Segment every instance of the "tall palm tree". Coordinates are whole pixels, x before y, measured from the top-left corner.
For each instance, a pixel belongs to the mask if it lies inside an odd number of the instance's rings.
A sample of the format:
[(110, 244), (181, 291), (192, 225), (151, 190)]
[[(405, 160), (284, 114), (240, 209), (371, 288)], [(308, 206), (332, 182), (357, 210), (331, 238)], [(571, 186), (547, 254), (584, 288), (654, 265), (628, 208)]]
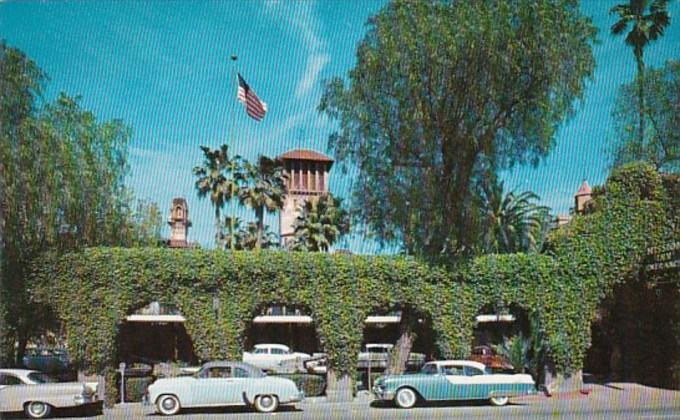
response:
[(670, 18), (667, 8), (668, 0), (629, 0), (628, 3), (620, 4), (610, 9), (610, 14), (615, 14), (620, 18), (611, 28), (612, 35), (621, 35), (631, 27), (625, 38), (625, 43), (633, 48), (638, 70), (637, 78), (638, 82), (639, 120), (639, 146), (642, 150), (645, 129), (644, 112), (644, 63), (643, 56), (645, 47), (663, 35), (665, 29), (670, 23)]
[(272, 213), (283, 208), (285, 192), (285, 178), (283, 164), (280, 159), (272, 159), (265, 156), (259, 156), (257, 165), (246, 162), (244, 167), (247, 180), (247, 184), (240, 189), (239, 198), (241, 203), (255, 210), (257, 231), (256, 249), (262, 248), (265, 231), (264, 220), (265, 212)]
[(504, 184), (492, 180), (482, 188), (480, 207), (482, 211), (483, 225), (483, 231), (482, 244), (485, 251), (489, 253), (504, 253), (523, 252), (535, 250), (540, 246), (542, 236), (548, 223), (548, 208), (535, 203), (540, 199), (535, 193), (527, 191), (516, 194), (514, 192), (504, 193)]
[(343, 235), (349, 232), (349, 219), (348, 212), (342, 206), (342, 200), (329, 194), (321, 196), (317, 199), (308, 200), (303, 204), (293, 225), (294, 237), (290, 246), (292, 250), (298, 250), (318, 252), (327, 252), (332, 245)]
[(217, 230), (216, 239), (219, 243), (221, 234), (220, 221), (220, 214), (225, 204), (237, 196), (240, 188), (244, 181), (243, 166), (243, 160), (238, 154), (230, 158), (228, 151), (228, 146), (225, 144), (218, 149), (212, 150), (205, 146), (201, 146), (204, 156), (204, 161), (202, 166), (193, 167), (193, 174), (198, 178), (195, 183), (199, 198), (203, 198), (208, 195), (215, 209), (215, 217)]

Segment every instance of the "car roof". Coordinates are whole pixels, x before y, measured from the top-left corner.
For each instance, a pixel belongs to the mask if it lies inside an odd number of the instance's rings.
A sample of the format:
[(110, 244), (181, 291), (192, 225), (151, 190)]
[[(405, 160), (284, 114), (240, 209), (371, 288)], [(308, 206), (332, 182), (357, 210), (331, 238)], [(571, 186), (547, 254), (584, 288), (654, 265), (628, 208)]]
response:
[(394, 346), (393, 344), (385, 343), (369, 343), (364, 346), (367, 348), (381, 348), (388, 347), (392, 348)]
[(204, 364), (201, 369), (217, 368), (224, 367), (230, 367), (234, 368), (238, 367), (243, 369), (249, 372), (254, 376), (258, 377), (264, 375), (262, 371), (258, 368), (248, 363), (237, 361), (212, 361)]
[(464, 360), (441, 360), (437, 361), (430, 362), (440, 366), (467, 366), (476, 368), (481, 370), (485, 370), (486, 366), (482, 363), (474, 361)]
[(262, 344), (257, 344), (254, 346), (256, 349), (261, 348), (277, 348), (282, 349), (289, 350), (289, 347), (285, 345), (281, 344), (274, 344), (268, 343), (264, 343)]

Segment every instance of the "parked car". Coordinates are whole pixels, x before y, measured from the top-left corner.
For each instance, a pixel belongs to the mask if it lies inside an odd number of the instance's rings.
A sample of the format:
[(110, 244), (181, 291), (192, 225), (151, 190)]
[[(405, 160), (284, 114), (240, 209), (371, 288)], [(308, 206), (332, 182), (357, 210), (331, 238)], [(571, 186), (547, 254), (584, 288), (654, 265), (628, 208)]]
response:
[(476, 361), (484, 364), (488, 368), (495, 372), (499, 371), (504, 372), (514, 371), (514, 368), (507, 358), (497, 354), (490, 346), (482, 345), (473, 348), (472, 354), (469, 356), (469, 360)]
[(49, 417), (54, 409), (85, 406), (96, 404), (98, 400), (96, 385), (87, 383), (69, 382), (59, 383), (51, 382), (46, 374), (34, 370), (20, 369), (0, 369), (0, 412), (15, 412), (24, 411), (29, 418), (44, 418)]
[(68, 354), (66, 350), (62, 349), (34, 348), (36, 349), (28, 349), (22, 360), (25, 369), (36, 370), (47, 373), (59, 373), (70, 369), (71, 366)]
[[(358, 369), (366, 369), (370, 366), (371, 369), (382, 369), (386, 368), (389, 354), (393, 347), (393, 344), (386, 344), (370, 343), (365, 345), (363, 349), (358, 356)], [(411, 352), (407, 364), (407, 368), (419, 368), (425, 361), (425, 355), (420, 353), (415, 353)]]
[(265, 371), (278, 371), (287, 366), (293, 371), (302, 369), (302, 362), (312, 357), (307, 353), (293, 352), (288, 346), (280, 344), (257, 344), (251, 352), (244, 352), (242, 360), (246, 363), (249, 363)]
[(488, 399), (493, 405), (500, 406), (507, 404), (510, 397), (525, 395), (536, 393), (535, 385), (531, 376), (526, 374), (492, 374), (482, 363), (471, 361), (453, 360), (451, 361), (436, 361), (426, 363), (418, 374), (397, 375), (379, 377), (372, 390), (378, 399), (394, 401), (397, 406), (403, 408), (412, 408), (419, 400), (430, 401), (453, 400), (469, 400)]
[(258, 411), (267, 413), (276, 411), (280, 404), (291, 404), (302, 400), (305, 396), (290, 379), (272, 376), (267, 376), (255, 366), (241, 362), (217, 361), (204, 364), (199, 372), (192, 376), (186, 376), (158, 379), (147, 388), (147, 403), (155, 405), (157, 412), (164, 415), (173, 415), (177, 413), (183, 408), (194, 407), (233, 406), (240, 405), (253, 407)]

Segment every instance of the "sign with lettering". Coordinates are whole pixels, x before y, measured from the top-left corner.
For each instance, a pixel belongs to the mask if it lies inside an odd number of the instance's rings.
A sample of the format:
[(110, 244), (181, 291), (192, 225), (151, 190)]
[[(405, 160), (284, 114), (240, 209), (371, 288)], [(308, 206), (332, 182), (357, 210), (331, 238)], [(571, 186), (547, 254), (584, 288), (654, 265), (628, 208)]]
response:
[(644, 269), (649, 272), (669, 272), (677, 270), (680, 270), (680, 242), (674, 241), (658, 247), (653, 247), (648, 249), (648, 255), (647, 262)]

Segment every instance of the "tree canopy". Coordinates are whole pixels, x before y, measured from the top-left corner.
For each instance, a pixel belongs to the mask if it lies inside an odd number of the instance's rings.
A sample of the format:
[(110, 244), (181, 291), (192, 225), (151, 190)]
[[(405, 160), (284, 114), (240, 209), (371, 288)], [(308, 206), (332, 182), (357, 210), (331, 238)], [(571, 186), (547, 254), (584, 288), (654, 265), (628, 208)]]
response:
[(647, 70), (644, 77), (645, 91), (645, 119), (647, 123), (643, 142), (639, 143), (639, 124), (638, 107), (636, 101), (638, 95), (636, 83), (625, 84), (619, 90), (613, 115), (616, 131), (616, 142), (614, 152), (614, 166), (640, 160), (648, 162), (660, 170), (675, 171), (680, 170), (680, 60), (670, 61), (660, 68)]
[(30, 316), (38, 315), (21, 306), (26, 303), (25, 288), (26, 265), (35, 255), (47, 249), (64, 251), (97, 245), (128, 246), (157, 244), (160, 239), (161, 216), (155, 204), (135, 200), (132, 194), (124, 185), (124, 178), (128, 172), (127, 151), (130, 129), (119, 120), (101, 122), (90, 112), (81, 107), (78, 99), (62, 94), (53, 102), (45, 103), (40, 95), (46, 76), (39, 67), (20, 51), (0, 42), (0, 198), (0, 241), (2, 285), (0, 289), (2, 301), (6, 305), (1, 334), (3, 347), (0, 351), (4, 364), (11, 364), (15, 340), (19, 340), (20, 353)]
[(329, 137), (329, 146), (340, 161), (358, 169), (361, 175), (353, 185), (355, 212), (382, 241), (401, 241), (409, 254), (452, 255), (472, 249), (476, 234), (470, 232), (471, 184), (476, 165), (483, 159), (488, 160), (493, 170), (527, 162), (536, 163), (552, 149), (556, 128), (570, 113), (574, 100), (583, 94), (585, 80), (593, 74), (594, 62), (591, 46), (596, 31), (589, 19), (581, 15), (576, 2), (567, 0), (469, 1), (454, 2), (398, 0), (389, 4), (369, 20), (367, 33), (357, 48), (357, 63), (346, 79), (334, 78), (327, 83), (318, 109), (337, 122), (337, 130)]

